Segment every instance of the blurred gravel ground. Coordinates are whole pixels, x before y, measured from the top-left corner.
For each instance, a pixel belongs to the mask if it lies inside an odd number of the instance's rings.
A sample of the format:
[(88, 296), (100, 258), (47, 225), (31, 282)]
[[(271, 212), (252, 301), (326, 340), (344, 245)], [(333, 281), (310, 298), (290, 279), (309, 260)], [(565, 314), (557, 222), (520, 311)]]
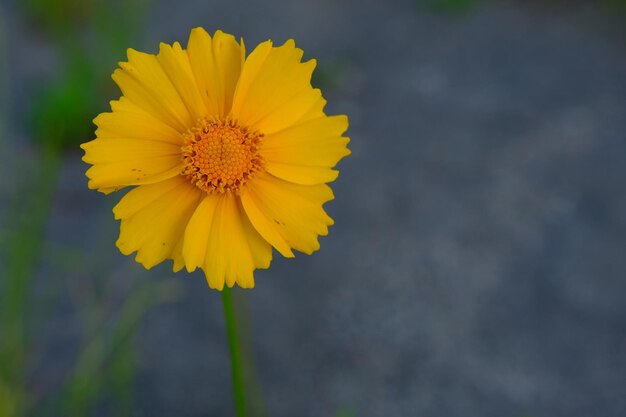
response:
[[(339, 408), (353, 409), (357, 417), (392, 416), (597, 416), (626, 416), (626, 196), (623, 189), (626, 176), (626, 17), (583, 5), (545, 8), (507, 1), (489, 3), (462, 17), (433, 14), (411, 1), (294, 2), (275, 0), (252, 5), (239, 1), (174, 3), (163, 0), (155, 4), (143, 42), (133, 47), (155, 51), (157, 41), (185, 40), (191, 27), (219, 28), (243, 36), (249, 49), (268, 37), (280, 43), (293, 36), (309, 57), (317, 57), (327, 84), (328, 112), (349, 114), (352, 156), (340, 164), (341, 176), (334, 186), (336, 200), (326, 205), (336, 224), (316, 255), (274, 260), (271, 270), (256, 273), (257, 289), (246, 293), (251, 313), (257, 367), (270, 416), (330, 416)], [(142, 416), (223, 416), (231, 413), (229, 372), (219, 294), (208, 290), (201, 274), (173, 276), (186, 287), (180, 302), (154, 310), (141, 327), (139, 338), (141, 353), (137, 404)], [(67, 155), (49, 234), (50, 240), (99, 252), (113, 273), (167, 276), (169, 265), (147, 273), (113, 248), (116, 225), (110, 214), (111, 200), (87, 190), (78, 153)], [(17, 109), (25, 110), (19, 96), (34, 60), (26, 50), (39, 42), (13, 21), (9, 38), (16, 57), (9, 65), (14, 78), (11, 93)], [(51, 327), (66, 330), (49, 336), (51, 346), (72, 346), (71, 316), (60, 312)], [(63, 363), (63, 348), (49, 360)]]

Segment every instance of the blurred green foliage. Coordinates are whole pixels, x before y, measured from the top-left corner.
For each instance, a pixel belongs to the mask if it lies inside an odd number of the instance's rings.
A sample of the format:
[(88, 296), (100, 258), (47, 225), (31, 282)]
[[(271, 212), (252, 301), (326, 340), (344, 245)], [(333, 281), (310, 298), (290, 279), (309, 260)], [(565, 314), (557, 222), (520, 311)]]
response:
[(115, 417), (133, 416), (134, 379), (136, 366), (135, 359), (136, 354), (133, 343), (135, 331), (141, 320), (150, 309), (157, 304), (177, 299), (180, 293), (179, 289), (174, 283), (167, 281), (151, 281), (140, 284), (129, 293), (128, 297), (113, 319), (106, 317), (110, 314), (101, 307), (107, 304), (104, 300), (92, 299), (87, 303), (80, 299), (83, 313), (81, 317), (86, 318), (83, 333), (89, 335), (77, 358), (73, 371), (62, 392), (62, 408), (68, 417), (81, 417), (91, 415), (93, 410), (106, 398), (111, 399)]
[(350, 408), (342, 407), (344, 408), (341, 408), (335, 412), (334, 417), (356, 417), (357, 414)]
[(93, 136), (93, 127), (91, 121), (100, 105), (98, 98), (93, 89), (95, 82), (93, 74), (78, 67), (69, 69), (68, 72), (42, 90), (30, 109), (29, 125), (35, 138), (47, 146), (52, 146), (58, 148), (64, 148), (76, 145), (87, 140)]
[[(144, 282), (127, 275), (119, 277), (128, 285), (121, 299), (114, 280), (105, 273), (109, 270), (97, 250), (88, 253), (80, 248), (62, 247), (46, 239), (49, 214), (54, 201), (63, 150), (89, 140), (93, 135), (92, 118), (107, 107), (107, 99), (116, 93), (110, 77), (115, 62), (121, 59), (132, 38), (141, 30), (141, 17), (148, 4), (146, 0), (104, 2), (93, 0), (25, 0), (20, 11), (55, 49), (59, 57), (60, 67), (57, 75), (43, 81), (35, 92), (26, 122), (38, 146), (28, 160), (15, 165), (11, 174), (14, 179), (13, 190), (6, 203), (5, 219), (0, 236), (0, 353), (0, 417), (51, 416), (83, 417), (93, 415), (96, 409), (101, 416), (103, 403), (110, 408), (110, 416), (130, 416), (134, 414), (133, 390), (136, 367), (135, 330), (146, 313), (157, 304), (170, 301), (180, 293), (170, 282), (156, 279)], [(40, 344), (41, 332), (62, 297), (72, 300), (76, 316), (81, 322), (79, 347), (72, 367), (44, 385), (34, 377), (46, 351)], [(4, 27), (0, 16), (0, 86), (5, 86)], [(3, 138), (6, 88), (0, 89), (0, 139)], [(48, 274), (43, 282), (36, 278), (44, 269)], [(63, 274), (49, 274), (52, 265)], [(0, 146), (10, 146), (1, 141)]]
[(110, 78), (115, 63), (123, 58), (125, 50), (142, 26), (141, 21), (148, 4), (148, 0), (111, 0), (106, 2), (94, 0), (26, 0), (23, 4), (23, 10), (30, 20), (54, 42), (60, 58), (61, 70), (59, 75), (41, 84), (37, 92), (27, 120), (35, 139), (49, 146), (60, 148), (75, 147), (93, 136), (92, 117), (107, 109), (108, 99), (116, 93)]
[[(98, 258), (103, 248), (87, 253), (79, 248), (63, 248), (45, 240), (48, 215), (53, 201), (61, 156), (55, 148), (44, 148), (23, 174), (17, 186), (21, 190), (12, 200), (7, 217), (12, 219), (3, 229), (0, 308), (0, 417), (49, 416), (87, 417), (106, 400), (114, 409), (110, 416), (133, 416), (133, 388), (136, 369), (134, 339), (135, 330), (143, 317), (155, 305), (176, 299), (181, 291), (169, 281), (159, 280), (141, 281), (125, 274), (117, 278), (130, 283), (122, 298), (114, 293), (119, 283), (107, 275), (106, 260)], [(62, 293), (69, 293), (77, 317), (81, 323), (81, 344), (69, 373), (58, 375), (54, 384), (42, 387), (33, 378), (33, 372), (44, 354), (39, 338), (47, 319), (57, 306)], [(47, 274), (39, 291), (33, 291), (37, 283), (35, 278), (43, 260), (53, 261), (65, 274)]]
[[(0, 417), (48, 416), (87, 417), (106, 401), (114, 410), (109, 415), (117, 417), (134, 415), (133, 391), (136, 368), (135, 358), (134, 333), (142, 318), (155, 305), (177, 299), (181, 291), (172, 282), (161, 280), (140, 281), (126, 273), (117, 278), (131, 283), (121, 297), (115, 293), (119, 284), (107, 274), (106, 260), (99, 257), (104, 248), (97, 248), (89, 254), (79, 248), (60, 248), (44, 240), (47, 217), (52, 200), (60, 161), (58, 152), (49, 149), (44, 151), (36, 164), (39, 168), (28, 175), (29, 181), (23, 181), (18, 185), (25, 192), (15, 199), (8, 216), (14, 220), (6, 229), (3, 245), (4, 259), (2, 290), (0, 294), (0, 326), (3, 336), (0, 340)], [(41, 352), (38, 336), (51, 312), (58, 304), (61, 291), (68, 293), (81, 324), (81, 343), (72, 366), (51, 385), (44, 387), (38, 385), (32, 374), (45, 352)], [(45, 276), (45, 291), (33, 292), (35, 275), (41, 264), (44, 251), (66, 274)]]
[(13, 221), (4, 233), (4, 248), (5, 265), (3, 274), (0, 315), (0, 325), (3, 335), (0, 341), (0, 385), (5, 385), (13, 399), (11, 409), (14, 414), (7, 415), (22, 415), (26, 396), (26, 387), (27, 317), (30, 312), (28, 297), (42, 246), (42, 236), (46, 223), (47, 214), (52, 200), (52, 194), (58, 167), (58, 156), (46, 148), (42, 154), (37, 174), (38, 178), (37, 183), (19, 184), (29, 191), (15, 199), (7, 215)]
[(608, 4), (618, 8), (622, 9), (622, 11), (626, 11), (626, 0), (605, 0)]

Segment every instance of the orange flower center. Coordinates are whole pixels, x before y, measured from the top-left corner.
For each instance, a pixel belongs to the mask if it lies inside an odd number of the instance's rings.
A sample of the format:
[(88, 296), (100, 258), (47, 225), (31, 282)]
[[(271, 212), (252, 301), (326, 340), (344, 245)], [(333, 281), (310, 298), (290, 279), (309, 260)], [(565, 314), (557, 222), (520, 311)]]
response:
[(203, 119), (195, 126), (183, 134), (184, 144), (182, 148), (183, 168), (182, 174), (188, 177), (194, 185), (208, 193), (239, 192), (241, 186), (257, 171), (263, 169), (263, 160), (257, 151), (263, 135), (258, 132), (249, 131), (246, 127), (241, 127), (233, 120), (211, 120)]

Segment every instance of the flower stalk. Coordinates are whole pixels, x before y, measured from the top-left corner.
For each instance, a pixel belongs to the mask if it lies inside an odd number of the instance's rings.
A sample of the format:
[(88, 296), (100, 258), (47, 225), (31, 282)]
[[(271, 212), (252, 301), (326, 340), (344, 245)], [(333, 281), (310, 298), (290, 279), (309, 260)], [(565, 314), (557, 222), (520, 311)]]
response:
[(236, 417), (246, 417), (244, 391), (244, 380), (241, 353), (237, 328), (237, 324), (233, 305), (232, 290), (225, 286), (222, 292), (222, 297), (229, 349), (231, 362), (232, 386)]

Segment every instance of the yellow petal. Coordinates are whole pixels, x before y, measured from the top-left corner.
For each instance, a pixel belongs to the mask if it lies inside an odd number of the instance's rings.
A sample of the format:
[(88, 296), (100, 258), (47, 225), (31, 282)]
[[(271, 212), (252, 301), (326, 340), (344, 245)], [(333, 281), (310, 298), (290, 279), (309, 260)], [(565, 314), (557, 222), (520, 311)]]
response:
[(333, 181), (337, 176), (337, 172), (331, 169), (341, 159), (350, 153), (346, 146), (349, 142), (349, 138), (341, 136), (348, 126), (348, 122), (346, 116), (324, 116), (297, 125), (274, 134), (268, 135), (264, 138), (259, 152), (263, 156), (267, 171), (280, 178), (300, 184), (311, 185)]
[(176, 89), (159, 63), (155, 55), (139, 52), (128, 48), (128, 62), (119, 62), (120, 69), (115, 70), (112, 77), (128, 99), (151, 114), (167, 123), (179, 132), (184, 132), (192, 126), (195, 122)]
[(249, 183), (241, 195), (243, 206), (253, 225), (263, 238), (271, 244), (282, 254), (286, 256), (294, 256), (289, 247), (310, 254), (319, 248), (318, 236), (328, 234), (328, 226), (333, 224), (332, 220), (325, 212), (322, 207), (324, 203), (333, 199), (332, 190), (324, 184), (314, 185), (300, 185), (285, 181), (266, 173), (258, 173)]
[(245, 50), (243, 43), (240, 45), (233, 36), (216, 30), (213, 38), (202, 28), (194, 28), (191, 32), (188, 42), (187, 51), (189, 57), (191, 68), (201, 95), (209, 114), (224, 117), (230, 112), (235, 89), (245, 57)]
[(169, 180), (154, 184), (137, 187), (124, 196), (114, 209), (115, 217), (121, 220), (119, 239), (116, 243), (121, 252), (127, 255), (137, 251), (136, 260), (148, 269), (166, 259), (174, 259), (189, 220), (199, 203), (203, 193), (182, 177), (178, 176)]
[(244, 106), (246, 97), (250, 91), (257, 75), (263, 66), (272, 48), (272, 42), (268, 40), (258, 45), (247, 58), (242, 66), (240, 76), (237, 83), (233, 98), (231, 113), (234, 114), (242, 122), (242, 107)]
[(205, 273), (209, 287), (221, 290), (225, 284), (230, 287), (236, 283), (243, 288), (252, 288), (254, 284), (253, 272), (255, 268), (268, 268), (271, 260), (271, 247), (258, 233), (251, 225), (244, 212), (238, 197), (233, 194), (228, 193), (220, 195), (210, 195), (206, 196), (192, 217), (186, 229), (183, 247), (183, 255), (189, 272), (200, 265)]
[(174, 87), (182, 99), (189, 113), (194, 121), (203, 118), (207, 116), (207, 110), (200, 93), (193, 74), (187, 52), (183, 50), (177, 41), (171, 46), (164, 43), (160, 43), (160, 50), (157, 59)]
[(325, 102), (319, 89), (305, 88), (294, 96), (286, 100), (276, 108), (264, 116), (254, 124), (255, 128), (266, 135), (281, 131), (281, 130), (292, 126), (305, 117), (308, 113), (316, 110), (321, 102)]
[(184, 233), (182, 238), (181, 238), (175, 247), (172, 254), (173, 258), (173, 266), (172, 268), (173, 272), (178, 272), (184, 268), (185, 263), (182, 250), (184, 238)]
[(311, 75), (316, 64), (315, 59), (302, 63), (301, 59), (303, 53), (301, 49), (296, 48), (293, 40), (289, 40), (283, 45), (274, 49), (269, 41), (260, 44), (245, 61), (233, 100), (232, 115), (243, 124), (254, 127), (265, 133), (277, 131), (301, 118), (320, 98), (320, 93), (312, 88), (310, 83)]
[(133, 189), (126, 193), (117, 205), (113, 208), (114, 218), (118, 220), (129, 218), (133, 216), (152, 204), (159, 198), (178, 187), (184, 187), (182, 177), (176, 177), (168, 180), (153, 184), (140, 186)]
[(89, 180), (88, 186), (92, 189), (97, 189), (103, 192), (108, 192), (131, 185), (150, 184), (164, 180), (180, 174), (182, 167), (180, 146), (171, 143), (137, 139), (99, 138), (83, 144), (80, 147), (85, 150), (83, 161), (94, 165), (85, 172)]
[(183, 255), (187, 271), (191, 272), (204, 265), (206, 259), (208, 240), (215, 211), (220, 199), (217, 195), (212, 194), (203, 198), (201, 202), (191, 218), (186, 230), (183, 246)]
[(241, 222), (245, 237), (249, 246), (253, 262), (256, 268), (263, 269), (269, 268), (272, 257), (272, 247), (257, 231), (252, 224), (246, 213), (240, 198), (237, 198), (237, 207), (240, 214)]
[(181, 156), (181, 148), (179, 145), (166, 142), (161, 142), (142, 139), (114, 138), (99, 139), (99, 138), (81, 145), (81, 148), (85, 150), (85, 155), (82, 160), (91, 164), (103, 164), (120, 161), (130, 161), (144, 158), (150, 158), (170, 156)]
[(324, 112), (324, 107), (326, 106), (327, 102), (323, 97), (319, 97), (303, 115), (297, 121), (292, 124), (295, 125), (314, 119), (320, 118), (326, 116)]
[(125, 97), (123, 97), (118, 100), (111, 101), (111, 108), (113, 111), (109, 113), (100, 113), (93, 121), (98, 127), (95, 134), (99, 138), (126, 138), (150, 140), (172, 143), (182, 146), (183, 140), (181, 134), (167, 124), (158, 119)]
[(279, 253), (285, 257), (290, 258), (294, 257), (289, 243), (281, 233), (275, 226), (272, 219), (267, 214), (268, 210), (254, 196), (249, 190), (241, 194), (241, 200), (247, 216), (250, 220), (254, 227), (262, 237), (274, 247)]
[(266, 168), (268, 172), (277, 177), (294, 183), (306, 185), (312, 185), (326, 183), (334, 181), (339, 175), (338, 171), (327, 167), (311, 166), (288, 164), (276, 162), (266, 162)]

